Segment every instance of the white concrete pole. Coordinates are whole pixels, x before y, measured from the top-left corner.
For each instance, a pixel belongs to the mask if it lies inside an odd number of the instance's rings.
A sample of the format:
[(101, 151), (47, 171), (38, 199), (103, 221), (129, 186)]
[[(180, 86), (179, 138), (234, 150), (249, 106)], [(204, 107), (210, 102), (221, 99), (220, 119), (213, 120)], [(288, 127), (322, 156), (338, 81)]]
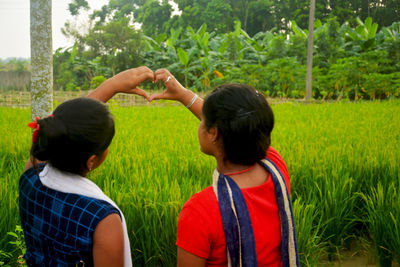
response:
[(52, 26), (51, 9), (52, 5), (51, 0), (30, 0), (30, 23), (31, 51), (31, 115), (33, 120), (37, 116), (42, 118), (52, 113), (53, 106), (53, 71), (52, 48)]

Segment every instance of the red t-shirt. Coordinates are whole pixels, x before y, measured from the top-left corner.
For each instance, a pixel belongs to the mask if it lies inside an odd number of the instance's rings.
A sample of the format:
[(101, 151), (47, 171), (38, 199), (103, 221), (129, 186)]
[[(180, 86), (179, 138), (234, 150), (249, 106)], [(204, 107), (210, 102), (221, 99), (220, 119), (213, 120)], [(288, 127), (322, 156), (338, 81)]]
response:
[[(217, 199), (212, 187), (210, 186), (200, 192), (195, 194), (187, 201), (183, 207), (178, 220), (177, 246), (191, 253), (203, 258), (207, 259), (206, 266), (227, 266), (225, 237)], [(278, 207), (276, 201), (274, 185), (269, 174), (266, 182), (259, 186), (249, 188), (241, 189), (245, 199), (249, 212), (253, 227), (257, 254), (258, 266), (282, 266), (281, 257), (281, 230)], [(267, 153), (267, 157), (274, 162), (281, 172), (286, 182), (289, 191), (290, 193), (290, 185), (289, 174), (285, 163), (276, 150), (269, 146)]]

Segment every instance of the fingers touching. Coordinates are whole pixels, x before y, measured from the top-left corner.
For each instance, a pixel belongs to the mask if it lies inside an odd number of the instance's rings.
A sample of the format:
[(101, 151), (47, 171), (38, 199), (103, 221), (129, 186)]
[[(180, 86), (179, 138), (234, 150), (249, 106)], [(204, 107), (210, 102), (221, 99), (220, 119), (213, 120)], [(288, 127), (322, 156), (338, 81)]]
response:
[(147, 93), (147, 92), (142, 89), (138, 88), (134, 88), (136, 89), (132, 89), (131, 93), (132, 91), (132, 93), (143, 97), (146, 98), (147, 101), (151, 102), (150, 97)]
[(154, 74), (152, 70), (145, 66), (143, 66), (136, 69), (138, 73), (134, 73), (134, 75), (137, 75), (137, 79), (139, 83), (140, 83), (148, 79), (154, 82), (155, 75)]
[[(150, 102), (154, 100), (162, 99), (175, 100), (179, 100), (179, 97), (185, 89), (166, 68), (159, 69), (154, 72), (146, 66), (140, 67), (123, 72), (115, 76), (117, 80), (121, 81), (122, 86), (121, 92), (140, 95), (147, 99)], [(154, 82), (152, 83), (162, 82), (166, 88), (164, 92), (155, 94), (149, 96), (146, 91), (145, 91), (137, 87), (146, 80), (150, 80)], [(127, 81), (127, 83), (123, 83), (123, 81)]]
[(166, 95), (163, 91), (163, 93), (159, 93), (151, 95), (148, 100), (150, 102), (154, 101), (152, 100), (167, 99)]
[(171, 74), (167, 69), (159, 69), (153, 73), (155, 78), (154, 82), (156, 83), (160, 81), (163, 81), (164, 83), (168, 83), (174, 78)]

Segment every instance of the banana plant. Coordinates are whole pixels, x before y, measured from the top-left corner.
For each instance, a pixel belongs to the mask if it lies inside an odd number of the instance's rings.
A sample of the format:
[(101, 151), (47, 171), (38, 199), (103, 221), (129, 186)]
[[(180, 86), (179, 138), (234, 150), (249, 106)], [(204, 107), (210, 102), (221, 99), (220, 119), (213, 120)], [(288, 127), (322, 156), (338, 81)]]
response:
[(395, 41), (400, 40), (400, 22), (396, 22), (392, 24), (393, 25), (389, 27), (385, 27), (381, 30), (380, 34), (384, 36), (385, 39), (389, 40), (393, 40)]
[(291, 21), (291, 28), (294, 34), (294, 35), (299, 36), (305, 38), (309, 37), (308, 36), (308, 31), (306, 30), (301, 29), (297, 24), (295, 21)]
[(372, 49), (376, 47), (376, 35), (378, 27), (378, 23), (372, 23), (372, 18), (368, 17), (363, 23), (358, 17), (355, 21), (359, 24), (355, 29), (348, 27), (346, 33), (345, 31), (345, 36), (348, 42), (351, 42), (354, 46), (360, 50), (360, 52), (364, 52)]
[(153, 50), (160, 51), (163, 49), (164, 43), (167, 36), (166, 32), (161, 34), (157, 35), (154, 39), (148, 36), (144, 35), (143, 36), (143, 37), (145, 41), (146, 39), (148, 48)]
[(166, 42), (167, 46), (170, 50), (174, 50), (175, 52), (175, 43), (177, 42), (182, 31), (182, 27), (180, 27), (177, 29), (171, 28), (170, 32), (170, 36), (167, 40)]
[(188, 82), (187, 77), (188, 71), (187, 66), (188, 68), (189, 58), (188, 53), (186, 51), (179, 47), (178, 49), (177, 47), (177, 52), (180, 62), (184, 65), (185, 75), (185, 87), (188, 87)]

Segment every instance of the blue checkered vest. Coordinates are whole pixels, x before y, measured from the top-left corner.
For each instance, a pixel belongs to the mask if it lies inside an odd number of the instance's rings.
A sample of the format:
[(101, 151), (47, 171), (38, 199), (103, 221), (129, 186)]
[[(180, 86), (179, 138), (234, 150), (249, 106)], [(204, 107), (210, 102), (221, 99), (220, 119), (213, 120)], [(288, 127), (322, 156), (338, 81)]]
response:
[(119, 211), (107, 202), (76, 194), (64, 193), (45, 187), (40, 181), (38, 174), (44, 167), (44, 164), (40, 164), (38, 170), (30, 169), (25, 172), (21, 177), (19, 183), (19, 207), (21, 223), (24, 232), (27, 249), (25, 256), (28, 266), (93, 266), (93, 257), (92, 253), (93, 245), (93, 236), (95, 228), (100, 221), (107, 216), (113, 213), (119, 214)]

